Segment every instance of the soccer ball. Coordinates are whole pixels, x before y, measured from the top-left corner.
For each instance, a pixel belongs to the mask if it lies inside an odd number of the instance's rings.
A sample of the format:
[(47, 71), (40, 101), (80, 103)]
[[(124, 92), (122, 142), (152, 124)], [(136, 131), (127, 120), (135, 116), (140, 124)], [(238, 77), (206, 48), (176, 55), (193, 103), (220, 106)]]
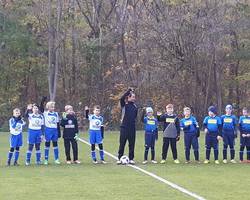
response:
[(129, 158), (125, 155), (121, 157), (120, 160), (122, 165), (125, 165), (129, 163)]

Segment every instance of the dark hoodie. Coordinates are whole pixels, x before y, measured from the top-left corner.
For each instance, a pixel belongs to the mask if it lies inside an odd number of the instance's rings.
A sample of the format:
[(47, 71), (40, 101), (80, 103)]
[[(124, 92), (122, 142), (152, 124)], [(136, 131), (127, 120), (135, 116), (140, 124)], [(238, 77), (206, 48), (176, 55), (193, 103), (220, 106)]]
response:
[(63, 120), (62, 118), (60, 125), (64, 128), (63, 133), (63, 138), (66, 139), (73, 139), (78, 132), (78, 124), (76, 116), (74, 115), (67, 114), (65, 119), (64, 117)]

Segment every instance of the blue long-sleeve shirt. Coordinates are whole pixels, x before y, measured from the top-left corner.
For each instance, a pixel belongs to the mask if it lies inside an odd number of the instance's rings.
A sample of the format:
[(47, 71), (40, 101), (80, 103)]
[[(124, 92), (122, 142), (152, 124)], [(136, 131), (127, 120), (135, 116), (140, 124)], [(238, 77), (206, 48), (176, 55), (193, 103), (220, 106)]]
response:
[(250, 116), (240, 116), (239, 121), (239, 129), (241, 133), (244, 132), (250, 133)]
[(198, 123), (195, 117), (193, 116), (188, 117), (190, 118), (184, 118), (180, 120), (180, 126), (186, 134), (187, 133), (196, 133), (198, 126), (199, 128)]
[(232, 132), (233, 133), (236, 129), (237, 123), (237, 119), (235, 115), (223, 115), (221, 116), (222, 126), (222, 133)]
[(221, 129), (222, 125), (221, 118), (217, 116), (213, 117), (208, 116), (206, 117), (205, 118), (203, 122), (203, 126), (208, 129), (209, 134), (221, 135)]

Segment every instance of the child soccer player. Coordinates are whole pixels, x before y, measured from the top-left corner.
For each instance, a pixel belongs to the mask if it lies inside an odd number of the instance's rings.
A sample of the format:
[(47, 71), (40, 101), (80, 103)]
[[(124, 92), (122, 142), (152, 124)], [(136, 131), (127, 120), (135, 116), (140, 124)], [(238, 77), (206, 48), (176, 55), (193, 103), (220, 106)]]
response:
[(58, 142), (58, 138), (62, 137), (61, 136), (59, 120), (59, 116), (57, 112), (55, 112), (55, 102), (51, 101), (48, 101), (46, 105), (46, 111), (44, 111), (43, 105), (43, 101), (41, 104), (40, 108), (43, 113), (45, 124), (45, 157), (44, 164), (47, 165), (48, 165), (49, 153), (50, 145), (51, 140), (53, 144), (54, 154), (55, 164), (60, 164), (59, 157)]
[(205, 138), (206, 152), (206, 159), (203, 163), (208, 164), (210, 159), (210, 155), (211, 149), (212, 147), (214, 150), (214, 152), (215, 164), (219, 164), (218, 157), (218, 140), (221, 140), (221, 129), (222, 123), (220, 117), (216, 116), (216, 107), (214, 106), (210, 106), (208, 109), (208, 116), (206, 116), (203, 122), (203, 123), (205, 130), (204, 130), (206, 134)]
[(191, 115), (191, 110), (189, 107), (185, 107), (184, 110), (184, 117), (185, 118), (181, 119), (180, 124), (181, 129), (184, 131), (184, 139), (185, 151), (186, 163), (190, 163), (190, 154), (191, 144), (194, 152), (195, 161), (198, 163), (199, 163), (199, 149), (198, 138), (200, 134), (198, 123), (195, 117)]
[(227, 148), (229, 145), (231, 158), (231, 163), (236, 163), (235, 159), (234, 161), (235, 155), (235, 151), (234, 147), (235, 143), (235, 139), (237, 136), (237, 132), (236, 127), (237, 123), (237, 119), (235, 115), (232, 115), (232, 105), (227, 105), (225, 109), (226, 114), (221, 116), (222, 126), (223, 147), (223, 163), (226, 164), (227, 162)]
[(41, 164), (41, 155), (40, 146), (42, 134), (42, 127), (44, 124), (44, 120), (43, 115), (40, 114), (38, 105), (34, 104), (31, 104), (27, 106), (27, 110), (25, 116), (26, 117), (27, 117), (29, 122), (28, 129), (28, 149), (26, 155), (26, 164), (27, 166), (30, 165), (31, 156), (34, 145), (35, 145), (36, 151), (36, 164)]
[(153, 110), (151, 107), (147, 107), (146, 110), (146, 114), (147, 116), (145, 118), (145, 110), (143, 110), (143, 112), (141, 120), (144, 124), (145, 136), (145, 146), (144, 159), (143, 164), (145, 164), (147, 163), (148, 155), (149, 148), (151, 148), (151, 162), (155, 164), (158, 162), (155, 159), (155, 142), (158, 138), (158, 133), (157, 120), (153, 115)]
[(105, 164), (103, 146), (104, 129), (103, 124), (103, 118), (100, 114), (100, 106), (96, 105), (97, 106), (94, 106), (93, 114), (89, 115), (89, 110), (88, 106), (85, 107), (86, 117), (89, 121), (89, 141), (91, 145), (91, 156), (94, 164), (96, 164), (98, 163), (96, 158), (95, 145), (96, 144), (98, 144), (100, 151), (100, 157), (101, 163)]
[(177, 115), (174, 114), (174, 109), (172, 104), (168, 104), (166, 107), (166, 114), (163, 114), (159, 112), (157, 112), (157, 118), (159, 122), (163, 122), (164, 124), (163, 138), (162, 155), (162, 159), (161, 164), (167, 163), (166, 162), (167, 154), (168, 152), (169, 144), (171, 145), (172, 153), (174, 161), (174, 163), (178, 164), (180, 163), (178, 159), (177, 158), (177, 153), (176, 142), (179, 141), (180, 137), (180, 123), (178, 118)]
[(13, 111), (13, 115), (10, 119), (9, 121), (10, 135), (10, 150), (8, 154), (7, 165), (10, 166), (12, 157), (15, 149), (14, 164), (16, 166), (18, 165), (19, 151), (23, 143), (22, 140), (22, 131), (25, 124), (21, 117), (21, 112), (19, 108), (15, 108)]
[(250, 114), (248, 109), (247, 108), (243, 108), (242, 113), (244, 115), (240, 116), (239, 122), (240, 138), (240, 153), (239, 151), (240, 162), (243, 162), (243, 157), (245, 146), (247, 150), (247, 162), (250, 162)]
[(72, 145), (73, 153), (73, 163), (78, 164), (80, 164), (80, 162), (78, 159), (78, 147), (77, 142), (75, 138), (78, 134), (78, 124), (77, 117), (76, 117), (72, 106), (70, 105), (66, 105), (65, 108), (65, 112), (61, 121), (61, 125), (64, 129), (63, 132), (64, 143), (66, 158), (66, 162), (67, 164), (71, 164), (70, 149), (70, 144)]

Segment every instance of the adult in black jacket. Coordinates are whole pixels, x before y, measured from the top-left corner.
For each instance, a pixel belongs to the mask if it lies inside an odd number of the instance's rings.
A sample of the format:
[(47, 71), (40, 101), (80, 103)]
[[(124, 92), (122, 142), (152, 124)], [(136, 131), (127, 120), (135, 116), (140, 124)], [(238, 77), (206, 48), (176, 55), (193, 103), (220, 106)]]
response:
[(120, 142), (118, 154), (118, 159), (117, 164), (121, 164), (120, 159), (123, 156), (126, 143), (127, 139), (128, 140), (129, 146), (129, 156), (130, 164), (134, 164), (134, 150), (135, 146), (136, 130), (136, 125), (135, 127), (137, 115), (138, 110), (135, 104), (135, 94), (132, 89), (130, 89), (120, 98), (120, 103), (122, 111), (122, 116), (120, 130)]
[(61, 121), (61, 126), (64, 128), (63, 132), (64, 144), (65, 148), (66, 160), (67, 164), (71, 164), (70, 149), (70, 144), (72, 145), (73, 153), (73, 163), (78, 164), (81, 162), (79, 161), (78, 160), (78, 147), (77, 142), (75, 138), (77, 136), (78, 132), (78, 124), (77, 119), (74, 113), (73, 108), (72, 106), (68, 105), (64, 107), (66, 112), (65, 112), (63, 117)]

